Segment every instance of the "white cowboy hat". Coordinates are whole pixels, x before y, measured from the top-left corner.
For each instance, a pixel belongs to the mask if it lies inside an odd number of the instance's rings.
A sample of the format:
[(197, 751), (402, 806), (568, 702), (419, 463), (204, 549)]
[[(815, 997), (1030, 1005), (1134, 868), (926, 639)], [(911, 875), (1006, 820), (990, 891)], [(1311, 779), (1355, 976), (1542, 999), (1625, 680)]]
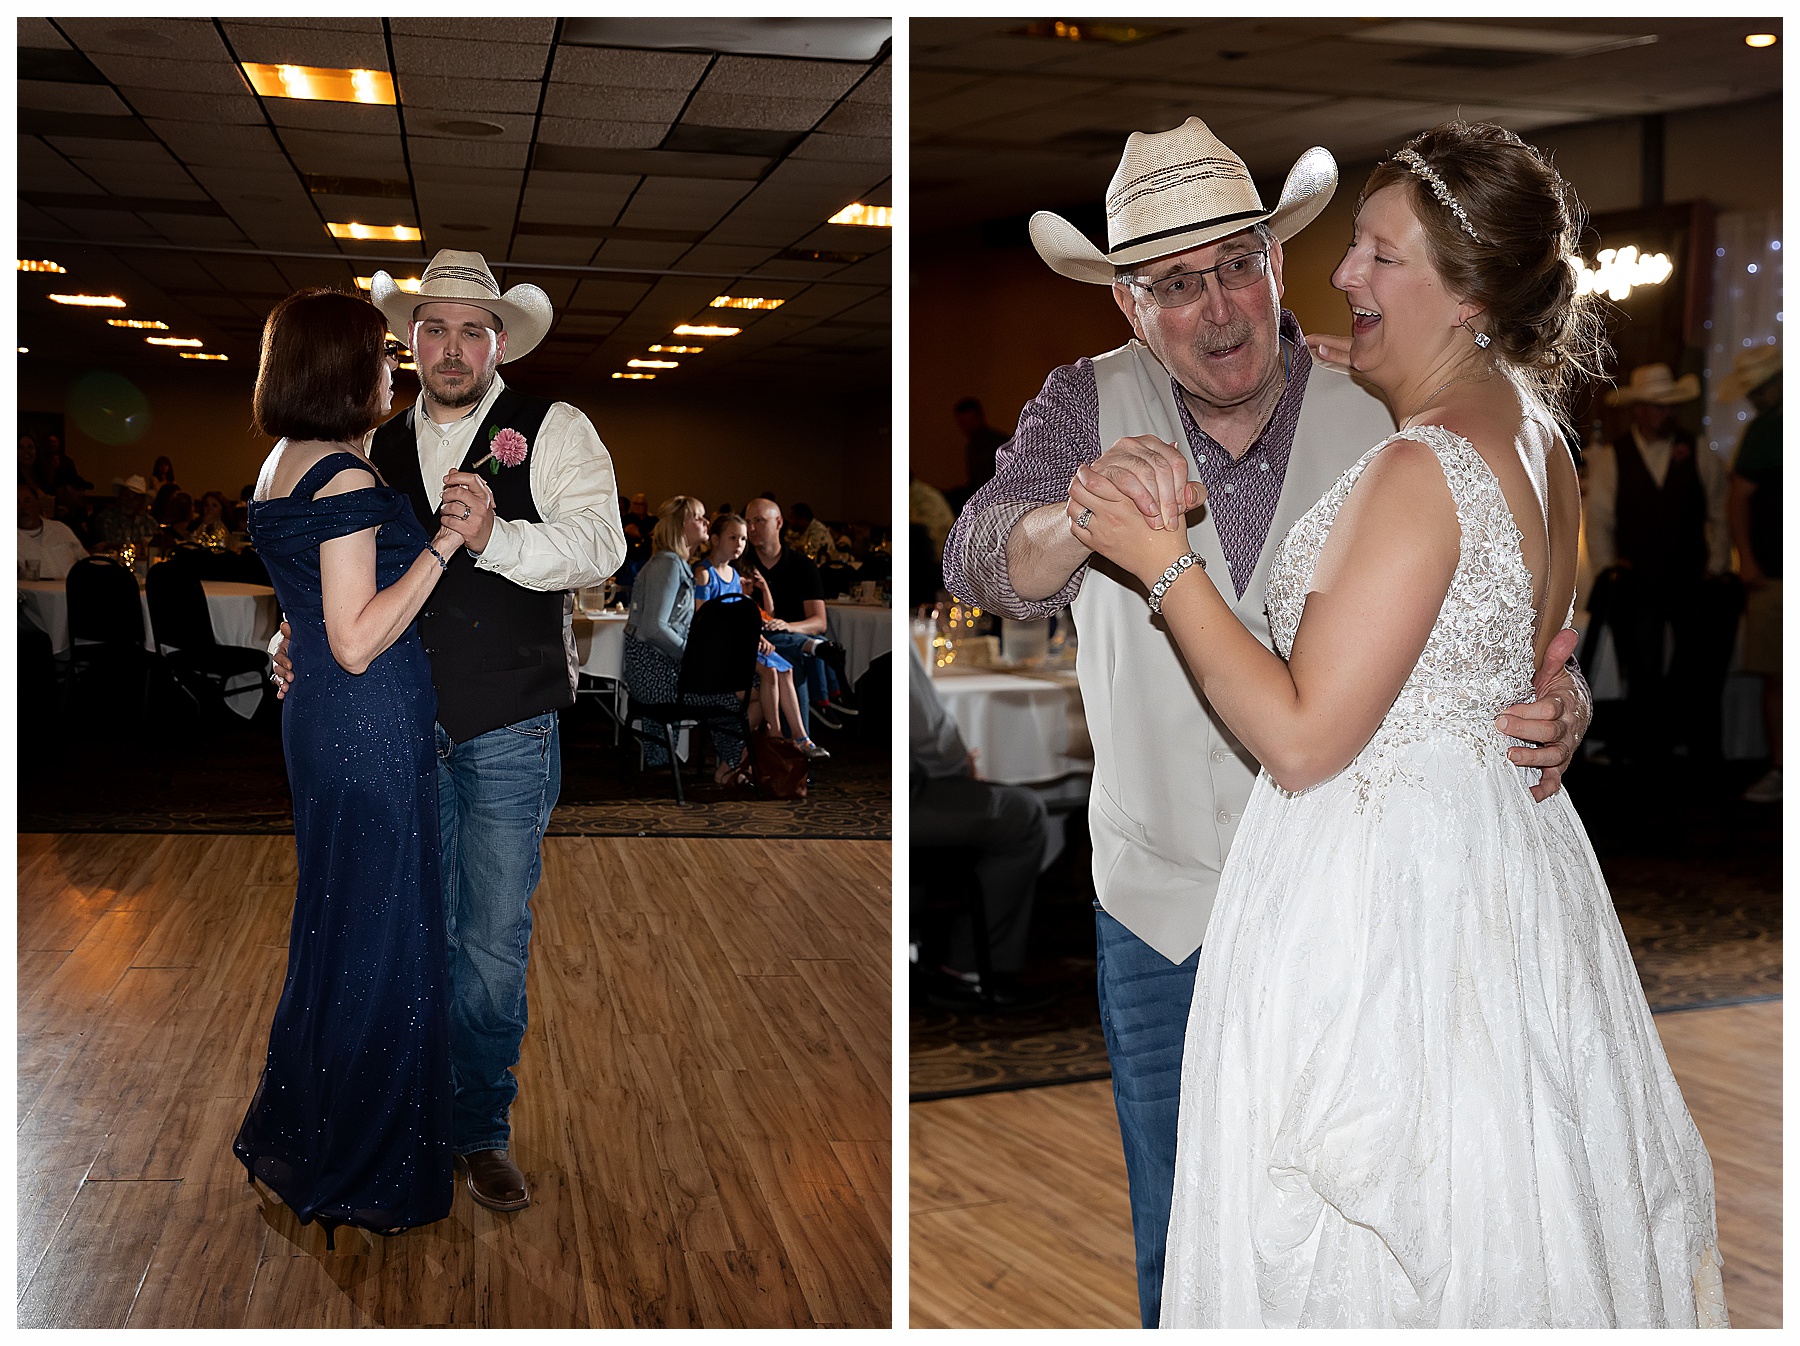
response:
[(1046, 210), (1033, 214), (1028, 231), (1041, 258), (1059, 274), (1088, 283), (1111, 284), (1117, 269), (1196, 248), (1264, 222), (1284, 242), (1313, 221), (1329, 202), (1337, 184), (1337, 167), (1331, 154), (1320, 146), (1307, 150), (1290, 170), (1275, 210), (1265, 209), (1246, 165), (1196, 117), (1190, 117), (1181, 127), (1163, 133), (1132, 133), (1105, 198), (1109, 248), (1103, 253), (1069, 222)]
[(1727, 402), (1743, 398), (1779, 374), (1782, 369), (1782, 352), (1779, 346), (1764, 345), (1740, 352), (1736, 358), (1733, 369), (1717, 386), (1718, 401)]
[(1623, 406), (1642, 403), (1660, 405), (1675, 405), (1695, 400), (1700, 394), (1699, 377), (1691, 373), (1675, 381), (1668, 365), (1659, 363), (1634, 368), (1627, 387), (1616, 389), (1607, 395), (1608, 406)]
[(139, 495), (149, 495), (146, 480), (140, 475), (135, 474), (126, 478), (115, 478), (114, 483), (116, 491), (129, 491)]
[(388, 320), (390, 330), (402, 341), (411, 343), (410, 328), (416, 308), (432, 302), (456, 302), (486, 309), (500, 320), (509, 337), (503, 363), (513, 362), (531, 351), (546, 335), (554, 320), (550, 298), (539, 286), (520, 282), (503, 294), (481, 253), (445, 249), (438, 251), (425, 270), (417, 293), (404, 292), (386, 271), (377, 270), (371, 279), (370, 299)]

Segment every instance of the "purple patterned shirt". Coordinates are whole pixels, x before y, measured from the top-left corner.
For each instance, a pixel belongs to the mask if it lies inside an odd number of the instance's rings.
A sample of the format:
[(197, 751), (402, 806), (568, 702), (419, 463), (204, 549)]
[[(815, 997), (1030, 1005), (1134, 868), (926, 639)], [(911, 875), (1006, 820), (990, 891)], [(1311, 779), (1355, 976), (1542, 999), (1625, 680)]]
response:
[[(1018, 619), (1046, 617), (1069, 605), (1079, 590), (1087, 566), (1079, 567), (1060, 591), (1042, 600), (1023, 600), (1013, 589), (1007, 569), (1006, 542), (1014, 526), (1033, 509), (1067, 500), (1068, 485), (1077, 468), (1100, 457), (1098, 396), (1092, 361), (1085, 358), (1051, 372), (1041, 393), (1022, 409), (1014, 437), (997, 452), (995, 476), (969, 499), (947, 539), (943, 557), (944, 586), (956, 595)], [(1287, 385), (1261, 435), (1236, 461), (1197, 426), (1177, 384), (1174, 392), (1183, 429), (1208, 497), (1208, 504), (1238, 597), (1242, 596), (1264, 548), (1282, 488), (1312, 363), (1296, 318), (1283, 309), (1280, 326), (1289, 367)]]

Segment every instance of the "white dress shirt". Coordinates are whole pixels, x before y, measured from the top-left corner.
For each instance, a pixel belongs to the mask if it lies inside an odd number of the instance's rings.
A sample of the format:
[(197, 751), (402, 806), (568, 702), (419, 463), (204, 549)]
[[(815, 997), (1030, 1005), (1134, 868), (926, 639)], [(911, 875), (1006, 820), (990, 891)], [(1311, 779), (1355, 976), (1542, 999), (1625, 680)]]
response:
[(74, 563), (89, 554), (70, 528), (57, 521), (45, 519), (35, 531), (19, 527), (17, 552), (20, 579), (26, 577), (26, 562), (35, 561), (39, 567), (35, 578), (47, 580), (61, 580), (66, 578)]
[[(1616, 503), (1618, 479), (1617, 453), (1611, 444), (1600, 444), (1591, 451), (1586, 484), (1586, 541), (1590, 567), (1596, 574), (1616, 562)], [(1730, 538), (1727, 520), (1728, 472), (1722, 460), (1713, 451), (1701, 447), (1694, 450), (1695, 465), (1706, 501), (1705, 533), (1708, 552), (1707, 573), (1718, 575), (1730, 568)], [(1631, 436), (1651, 478), (1659, 488), (1664, 484), (1672, 461), (1673, 443), (1672, 439), (1647, 440), (1634, 425)]]
[[(543, 523), (497, 518), (487, 547), (476, 560), (477, 568), (493, 572), (525, 588), (538, 591), (566, 590), (598, 585), (615, 572), (625, 557), (626, 545), (620, 521), (614, 472), (609, 452), (585, 414), (567, 403), (553, 402), (531, 447), (526, 464), (533, 501)], [(416, 406), (415, 433), (425, 492), (434, 512), (441, 503), (445, 474), (462, 467), (475, 434), (505, 386), (497, 373), (488, 392), (466, 416), (443, 425), (430, 419), (422, 392)]]

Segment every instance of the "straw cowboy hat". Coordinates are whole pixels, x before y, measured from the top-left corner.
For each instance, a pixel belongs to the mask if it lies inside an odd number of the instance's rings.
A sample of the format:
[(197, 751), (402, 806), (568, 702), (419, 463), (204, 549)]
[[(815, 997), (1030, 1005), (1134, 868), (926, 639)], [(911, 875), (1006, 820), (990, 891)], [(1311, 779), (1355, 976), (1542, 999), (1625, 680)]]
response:
[(1265, 209), (1246, 165), (1196, 117), (1190, 117), (1182, 126), (1164, 133), (1132, 133), (1105, 199), (1109, 247), (1103, 253), (1069, 222), (1048, 211), (1037, 212), (1030, 221), (1029, 234), (1042, 259), (1057, 273), (1086, 283), (1111, 284), (1116, 269), (1200, 247), (1263, 222), (1284, 242), (1314, 220), (1330, 200), (1337, 183), (1337, 167), (1331, 154), (1320, 146), (1307, 150), (1290, 170), (1275, 210)]
[(147, 483), (141, 475), (135, 474), (129, 477), (114, 479), (115, 493), (128, 491), (140, 495), (149, 495)]
[(1740, 352), (1736, 358), (1733, 369), (1718, 385), (1717, 396), (1719, 401), (1728, 402), (1744, 397), (1781, 373), (1782, 367), (1781, 347), (1765, 345)]
[(509, 337), (503, 363), (509, 363), (529, 353), (545, 337), (553, 321), (553, 308), (545, 290), (523, 282), (502, 293), (482, 254), (443, 248), (431, 259), (416, 294), (403, 291), (386, 271), (377, 270), (371, 279), (370, 299), (388, 320), (390, 331), (410, 343), (409, 330), (417, 307), (434, 302), (462, 303), (485, 309), (500, 319)]
[(1675, 405), (1695, 400), (1700, 394), (1699, 377), (1691, 373), (1675, 381), (1668, 365), (1659, 363), (1634, 368), (1627, 387), (1616, 389), (1607, 395), (1606, 402), (1612, 406), (1624, 406), (1642, 403), (1661, 405)]

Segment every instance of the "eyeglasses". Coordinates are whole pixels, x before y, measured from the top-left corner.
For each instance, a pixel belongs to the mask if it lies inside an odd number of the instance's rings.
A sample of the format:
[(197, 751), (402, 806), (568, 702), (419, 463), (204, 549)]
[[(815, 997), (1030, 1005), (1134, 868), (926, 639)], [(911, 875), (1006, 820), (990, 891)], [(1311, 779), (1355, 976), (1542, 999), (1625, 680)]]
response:
[(1267, 249), (1234, 256), (1214, 267), (1199, 270), (1179, 272), (1148, 282), (1132, 277), (1121, 278), (1123, 283), (1149, 291), (1157, 306), (1164, 309), (1178, 308), (1198, 301), (1206, 291), (1206, 276), (1216, 275), (1219, 285), (1226, 290), (1246, 289), (1258, 283), (1267, 275)]
[(387, 360), (397, 364), (403, 355), (407, 354), (407, 347), (397, 340), (387, 339), (384, 343), (384, 353)]

